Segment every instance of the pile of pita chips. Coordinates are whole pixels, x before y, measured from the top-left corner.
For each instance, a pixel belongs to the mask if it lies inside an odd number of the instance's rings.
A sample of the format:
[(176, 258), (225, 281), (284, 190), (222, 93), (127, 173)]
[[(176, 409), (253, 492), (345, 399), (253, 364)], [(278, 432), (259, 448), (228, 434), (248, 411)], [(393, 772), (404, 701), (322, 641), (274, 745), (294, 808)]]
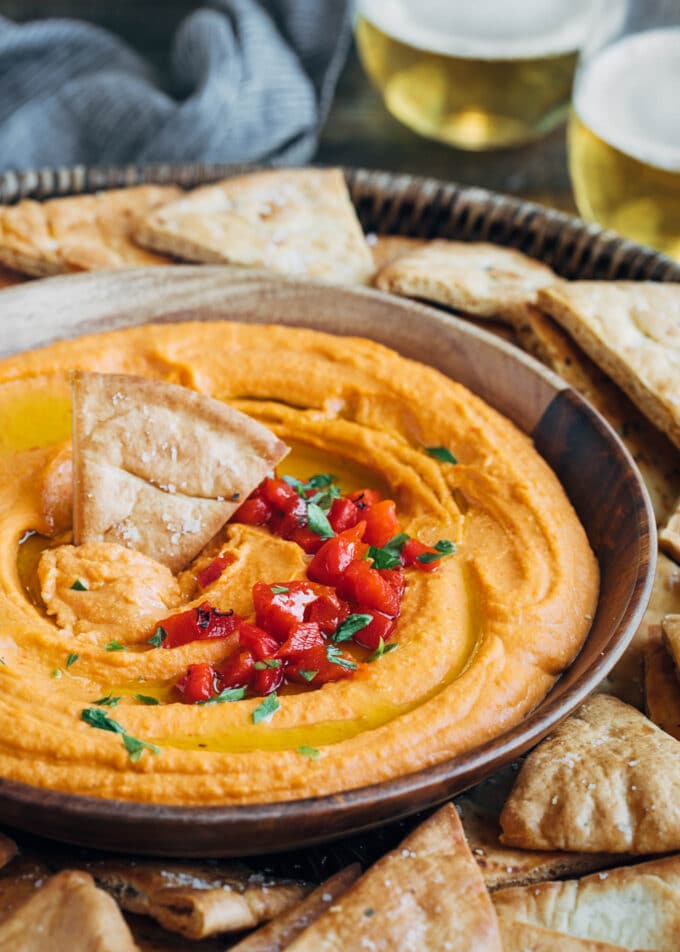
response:
[(69, 949), (73, 952), (135, 952), (137, 947), (116, 903), (108, 894), (96, 887), (91, 877), (84, 873), (75, 871), (63, 871), (50, 879), (0, 924), (0, 948), (17, 952), (47, 952), (53, 950)]
[(155, 208), (176, 198), (182, 192), (174, 186), (145, 185), (130, 188), (50, 200), (43, 202), (25, 200), (13, 206), (0, 207), (0, 264), (23, 274), (40, 277), (76, 271), (167, 264), (171, 259), (143, 249), (132, 238), (138, 218)]
[(240, 504), (289, 450), (273, 433), (253, 419), (223, 403), (177, 385), (146, 378), (76, 372), (73, 379), (73, 522), (75, 543), (112, 542), (135, 549), (168, 566), (174, 573), (184, 567), (231, 517)]
[(351, 202), (341, 170), (305, 168), (259, 172), (227, 179), (216, 184), (199, 188), (145, 216), (136, 227), (136, 238), (143, 246), (187, 260), (204, 263), (222, 263), (263, 269), (336, 283), (366, 284), (374, 271), (373, 260)]

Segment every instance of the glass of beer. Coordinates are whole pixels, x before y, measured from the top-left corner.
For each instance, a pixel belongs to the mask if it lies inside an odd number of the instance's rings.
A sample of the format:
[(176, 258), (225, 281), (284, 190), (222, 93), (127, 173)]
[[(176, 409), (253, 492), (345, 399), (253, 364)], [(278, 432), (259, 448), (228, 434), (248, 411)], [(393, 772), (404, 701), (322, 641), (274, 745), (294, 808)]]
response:
[(383, 95), (386, 106), (395, 117), (420, 134), (467, 150), (482, 150), (517, 145), (545, 134), (566, 117), (578, 52), (587, 35), (595, 0), (356, 0), (356, 41), (364, 67)]
[(593, 35), (583, 51), (575, 79), (573, 103), (568, 132), (570, 172), (576, 201), (581, 216), (680, 259), (680, 33), (680, 4), (675, 0), (608, 0), (593, 28)]

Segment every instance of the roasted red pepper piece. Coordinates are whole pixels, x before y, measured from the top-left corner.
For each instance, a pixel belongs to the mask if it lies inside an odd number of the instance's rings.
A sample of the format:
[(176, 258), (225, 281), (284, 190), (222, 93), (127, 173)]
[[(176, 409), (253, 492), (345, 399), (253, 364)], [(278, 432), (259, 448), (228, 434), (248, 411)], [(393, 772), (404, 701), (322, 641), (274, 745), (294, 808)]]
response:
[(305, 621), (317, 623), (324, 634), (331, 635), (350, 613), (349, 606), (340, 599), (335, 591), (329, 587), (317, 585), (318, 596), (316, 600), (310, 604), (305, 613)]
[[(401, 552), (401, 561), (406, 566), (412, 566), (426, 572), (432, 572), (440, 565), (441, 554), (435, 548), (428, 546), (416, 539), (411, 538), (404, 546)], [(425, 554), (431, 554), (437, 556), (436, 560), (422, 562), (418, 561), (419, 557)]]
[(248, 649), (236, 651), (219, 666), (218, 672), (220, 689), (242, 687), (248, 687), (252, 682), (255, 672), (253, 655)]
[(157, 622), (157, 626), (164, 629), (166, 636), (162, 643), (162, 648), (175, 648), (193, 641), (220, 638), (225, 638), (234, 633), (242, 620), (240, 616), (231, 612), (221, 613), (206, 601), (199, 606), (170, 616)]
[(353, 640), (357, 643), (373, 651), (377, 649), (382, 638), (384, 642), (388, 641), (396, 627), (397, 619), (378, 611), (361, 608), (361, 611), (372, 616), (372, 621), (365, 627), (354, 634)]
[(295, 493), (295, 495), (284, 503), (282, 509), (273, 513), (270, 522), (270, 527), (272, 531), (284, 538), (288, 539), (294, 532), (307, 527), (307, 505), (305, 501)]
[(216, 672), (212, 665), (207, 663), (190, 664), (185, 674), (177, 682), (176, 687), (183, 703), (195, 703), (209, 700), (218, 693), (217, 689)]
[(326, 541), (321, 547), (312, 560), (307, 569), (307, 576), (314, 581), (327, 585), (337, 587), (346, 569), (354, 560), (362, 559), (369, 547), (362, 541), (366, 523), (362, 520), (354, 527), (341, 533)]
[(304, 622), (295, 626), (291, 631), (288, 637), (279, 649), (278, 656), (283, 659), (294, 658), (309, 649), (315, 647), (324, 646), (325, 642), (320, 626), (316, 623), (312, 622)]
[(350, 493), (347, 497), (355, 503), (361, 511), (366, 510), (382, 500), (382, 494), (376, 490), (366, 488)]
[(277, 478), (265, 478), (256, 491), (277, 510), (284, 511), (288, 503), (293, 500), (300, 498), (296, 489), (289, 485), (285, 480)]
[(198, 584), (203, 590), (219, 578), (228, 565), (232, 563), (235, 558), (230, 554), (223, 554), (212, 560), (203, 570), (198, 573), (197, 578)]
[(393, 617), (399, 615), (400, 603), (399, 596), (393, 585), (366, 561), (353, 561), (346, 569), (339, 582), (337, 589), (341, 596), (357, 606), (357, 611), (361, 612), (365, 609), (375, 609)]
[[(286, 677), (290, 680), (305, 685), (316, 687), (329, 682), (351, 677), (354, 672), (354, 668), (346, 667), (328, 660), (327, 651), (327, 646), (318, 646), (306, 650), (297, 654), (294, 660), (289, 662), (286, 668)], [(338, 657), (344, 660), (349, 666), (353, 663), (351, 657), (342, 652), (338, 652)], [(315, 672), (314, 676), (310, 677)]]
[(361, 517), (361, 511), (355, 503), (347, 497), (340, 497), (333, 500), (328, 515), (329, 522), (335, 533), (340, 533), (355, 526)]
[(406, 584), (406, 580), (403, 571), (399, 568), (394, 569), (379, 569), (378, 571), (381, 577), (386, 580), (397, 594), (400, 601), (403, 596)]
[(319, 549), (323, 543), (321, 537), (306, 527), (299, 527), (292, 530), (289, 534), (287, 538), (297, 544), (308, 554), (315, 554)]
[(257, 695), (267, 695), (277, 690), (283, 682), (284, 678), (284, 671), (282, 665), (281, 667), (267, 668), (255, 671), (254, 677), (250, 689), (250, 693)]
[(396, 506), (393, 500), (387, 499), (374, 504), (363, 513), (362, 517), (366, 522), (366, 530), (364, 534), (364, 541), (376, 547), (381, 548), (402, 531), (396, 513)]
[(274, 512), (273, 508), (267, 501), (260, 497), (256, 496), (251, 496), (238, 508), (232, 517), (232, 521), (252, 525), (264, 525), (268, 524)]
[(259, 582), (253, 586), (253, 599), (256, 615), (256, 624), (264, 629), (280, 643), (286, 639), (292, 627), (304, 620), (306, 608), (318, 597), (313, 585), (306, 581), (295, 581), (268, 584)]
[(279, 647), (279, 643), (272, 635), (258, 627), (247, 622), (241, 622), (238, 630), (240, 646), (250, 651), (253, 655), (255, 659), (260, 661), (275, 655)]

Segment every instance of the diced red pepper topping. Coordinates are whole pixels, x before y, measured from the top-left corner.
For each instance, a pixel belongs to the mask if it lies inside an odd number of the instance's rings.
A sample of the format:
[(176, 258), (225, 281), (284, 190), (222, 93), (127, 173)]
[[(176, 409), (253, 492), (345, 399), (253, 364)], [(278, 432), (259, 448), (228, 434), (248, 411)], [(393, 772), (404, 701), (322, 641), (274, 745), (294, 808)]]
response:
[(362, 540), (366, 525), (362, 520), (354, 527), (341, 533), (326, 541), (321, 547), (312, 560), (307, 569), (307, 574), (310, 579), (336, 588), (351, 561), (363, 558), (369, 547)]
[[(404, 565), (408, 567), (412, 566), (426, 572), (432, 572), (440, 565), (441, 554), (435, 548), (428, 546), (416, 539), (410, 538), (401, 551), (401, 560)], [(436, 560), (422, 562), (418, 559), (425, 554), (437, 556)]]
[(253, 599), (256, 615), (256, 624), (267, 631), (281, 644), (287, 637), (292, 627), (304, 620), (305, 610), (318, 596), (310, 582), (299, 581), (295, 582), (275, 583), (269, 584), (258, 582), (253, 587)]
[(364, 541), (376, 547), (383, 547), (393, 538), (401, 532), (396, 512), (395, 501), (387, 499), (376, 503), (366, 510), (362, 517), (366, 522), (366, 529), (364, 535)]
[(338, 660), (342, 659), (346, 665), (331, 662), (328, 658), (327, 645), (310, 648), (296, 656), (295, 660), (289, 663), (286, 668), (286, 677), (296, 683), (309, 685), (317, 687), (330, 682), (344, 679), (353, 675), (355, 669), (353, 660), (343, 652), (337, 651)]
[(241, 646), (251, 652), (255, 660), (261, 661), (267, 658), (275, 656), (279, 647), (279, 642), (271, 635), (262, 629), (247, 622), (241, 622), (238, 630), (239, 636), (239, 642)]
[(236, 511), (232, 517), (232, 521), (252, 525), (265, 526), (270, 520), (274, 511), (272, 506), (266, 501), (259, 497), (249, 497)]
[(234, 560), (234, 556), (230, 553), (225, 553), (212, 560), (203, 570), (198, 573), (197, 578), (198, 585), (203, 589), (207, 588), (211, 584), (219, 578), (224, 571)]
[(318, 596), (309, 606), (305, 613), (305, 620), (317, 623), (324, 634), (328, 635), (332, 634), (350, 613), (349, 606), (340, 599), (335, 591), (330, 587), (315, 585)]
[(255, 671), (255, 673), (251, 688), (253, 694), (263, 696), (271, 693), (277, 690), (282, 684), (284, 680), (284, 671), (282, 666), (280, 667), (269, 667)]
[(381, 612), (376, 610), (363, 609), (361, 611), (372, 616), (372, 621), (365, 627), (355, 633), (353, 641), (373, 651), (377, 649), (381, 638), (386, 643), (394, 632), (397, 623), (397, 619)]
[(316, 553), (323, 543), (321, 537), (306, 527), (299, 527), (292, 530), (288, 537), (290, 541), (297, 543), (307, 554), (312, 554)]
[(395, 618), (399, 613), (399, 596), (393, 585), (366, 561), (353, 561), (345, 570), (338, 584), (338, 591), (341, 596), (356, 605), (359, 612), (368, 609), (380, 611)]
[(300, 498), (296, 489), (291, 486), (283, 479), (268, 479), (262, 481), (259, 488), (262, 498), (272, 505), (273, 508), (283, 512), (286, 508), (286, 505), (295, 500)]
[(217, 610), (206, 601), (199, 606), (167, 617), (159, 621), (156, 626), (164, 629), (166, 636), (162, 643), (162, 648), (175, 648), (197, 640), (225, 638), (234, 633), (242, 621), (241, 617), (231, 612), (224, 613)]
[(367, 510), (382, 500), (382, 495), (376, 490), (366, 488), (349, 494), (348, 498), (354, 502), (361, 511)]
[(254, 666), (255, 660), (250, 650), (238, 650), (219, 666), (218, 671), (220, 689), (228, 688), (249, 687), (253, 679), (255, 672)]
[(287, 639), (281, 646), (279, 650), (279, 657), (286, 659), (295, 658), (311, 648), (324, 646), (325, 640), (320, 627), (316, 622), (304, 622), (295, 626), (291, 631)]
[(328, 515), (328, 520), (335, 533), (340, 533), (355, 526), (361, 518), (361, 511), (355, 502), (347, 497), (340, 497), (333, 500)]
[(192, 704), (209, 700), (217, 694), (216, 673), (212, 665), (207, 663), (189, 665), (186, 674), (181, 677), (175, 686), (183, 702)]

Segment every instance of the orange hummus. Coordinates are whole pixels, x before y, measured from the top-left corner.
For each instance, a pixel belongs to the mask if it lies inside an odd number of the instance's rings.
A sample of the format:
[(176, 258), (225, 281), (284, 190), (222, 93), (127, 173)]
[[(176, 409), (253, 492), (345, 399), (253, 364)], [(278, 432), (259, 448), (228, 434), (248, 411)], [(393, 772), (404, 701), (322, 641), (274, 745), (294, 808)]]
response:
[[(209, 805), (286, 800), (350, 789), (415, 771), (475, 747), (517, 723), (535, 706), (583, 645), (598, 595), (598, 568), (582, 528), (557, 479), (521, 432), (462, 386), (373, 342), (307, 331), (217, 322), (146, 326), (59, 343), (0, 362), (0, 775), (10, 779), (92, 796), (184, 805)], [(64, 446), (70, 435), (69, 374), (75, 369), (163, 378), (224, 400), (265, 424), (294, 449), (281, 470), (305, 479), (315, 472), (334, 472), (345, 492), (367, 485), (384, 489), (396, 502), (403, 530), (429, 544), (443, 538), (456, 541), (458, 551), (434, 572), (409, 572), (395, 639), (400, 648), (361, 668), (354, 677), (312, 690), (284, 689), (276, 716), (254, 724), (252, 715), (262, 698), (201, 706), (178, 703), (172, 686), (192, 662), (220, 662), (226, 649), (220, 641), (195, 642), (170, 650), (148, 644), (155, 619), (197, 603), (196, 572), (215, 551), (230, 551), (229, 565), (210, 591), (217, 609), (252, 615), (251, 588), (256, 581), (304, 578), (308, 558), (298, 546), (251, 525), (228, 524), (206, 553), (178, 576), (148, 557), (121, 547), (94, 543), (72, 548)], [(101, 708), (130, 734), (160, 748), (132, 760), (118, 735), (81, 721), (82, 710), (109, 695), (121, 698), (114, 709)], [(441, 462), (424, 449), (448, 446), (459, 462)], [(74, 577), (87, 580), (87, 591), (72, 588)]]

